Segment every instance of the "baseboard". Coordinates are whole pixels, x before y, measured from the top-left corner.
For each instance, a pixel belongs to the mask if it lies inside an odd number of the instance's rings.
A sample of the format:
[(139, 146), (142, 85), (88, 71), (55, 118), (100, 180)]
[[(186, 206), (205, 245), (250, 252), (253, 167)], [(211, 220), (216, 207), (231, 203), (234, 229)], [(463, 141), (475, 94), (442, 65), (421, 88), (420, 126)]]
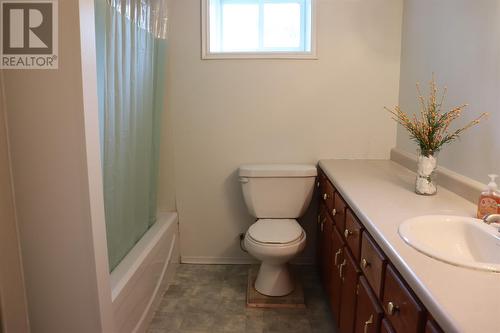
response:
[[(237, 264), (258, 264), (259, 262), (253, 258), (237, 257), (217, 257), (195, 256), (181, 256), (181, 264), (220, 264), (224, 265)], [(304, 265), (311, 265), (315, 263), (314, 258), (306, 258), (298, 258), (292, 261), (291, 264)]]
[[(467, 200), (475, 204), (476, 204), (481, 192), (485, 187), (485, 185), (479, 182), (457, 173), (442, 166), (438, 166), (437, 171), (436, 169), (438, 186), (441, 186), (453, 192)], [(391, 160), (409, 169), (414, 172), (416, 171), (417, 158), (415, 154), (412, 154), (397, 148), (393, 148), (391, 151)]]

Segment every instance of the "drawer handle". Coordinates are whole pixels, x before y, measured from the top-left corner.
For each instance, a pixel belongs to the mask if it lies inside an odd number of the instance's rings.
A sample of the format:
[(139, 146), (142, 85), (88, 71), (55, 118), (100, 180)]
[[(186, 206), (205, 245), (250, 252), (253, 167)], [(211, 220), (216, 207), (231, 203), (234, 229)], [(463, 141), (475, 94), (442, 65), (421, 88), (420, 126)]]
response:
[(344, 260), (342, 264), (340, 264), (339, 269), (339, 275), (342, 280), (343, 278), (343, 269), (347, 263), (345, 259)]
[(318, 216), (317, 224), (318, 222), (318, 224), (323, 223), (327, 222), (326, 221), (326, 217), (323, 217), (323, 219), (321, 219), (321, 216)]
[(329, 197), (327, 193), (324, 193), (323, 195), (323, 199), (325, 202), (328, 198)]
[(365, 322), (364, 327), (364, 333), (368, 333), (369, 325), (373, 324), (373, 317), (375, 316), (371, 315), (369, 319)]
[(334, 262), (335, 266), (337, 266), (338, 260), (338, 256), (342, 253), (342, 249), (339, 249), (335, 254)]
[(393, 315), (397, 313), (399, 311), (399, 307), (392, 302), (388, 302), (387, 307), (387, 312), (389, 315)]
[(371, 265), (364, 257), (361, 262), (362, 267), (366, 269), (368, 267)]
[(344, 235), (346, 239), (351, 235), (353, 234), (353, 232), (346, 228), (344, 232)]
[(324, 221), (326, 220), (323, 220), (320, 225), (320, 229), (322, 233), (323, 232), (324, 226)]
[(335, 216), (337, 212), (335, 208), (332, 210), (332, 216)]
[(316, 184), (317, 188), (321, 187), (320, 186), (320, 184), (319, 180)]

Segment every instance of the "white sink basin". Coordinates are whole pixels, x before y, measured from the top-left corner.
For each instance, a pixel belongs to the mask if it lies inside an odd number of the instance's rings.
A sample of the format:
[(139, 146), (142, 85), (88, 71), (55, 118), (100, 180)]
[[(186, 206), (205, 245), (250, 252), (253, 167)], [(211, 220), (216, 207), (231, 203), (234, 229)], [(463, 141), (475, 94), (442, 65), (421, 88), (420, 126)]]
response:
[(404, 221), (399, 227), (399, 234), (405, 242), (420, 252), (428, 256), (447, 263), (454, 265), (473, 269), (500, 273), (500, 235), (498, 228), (488, 225), (477, 219), (457, 216), (437, 215), (429, 215), (414, 218)]

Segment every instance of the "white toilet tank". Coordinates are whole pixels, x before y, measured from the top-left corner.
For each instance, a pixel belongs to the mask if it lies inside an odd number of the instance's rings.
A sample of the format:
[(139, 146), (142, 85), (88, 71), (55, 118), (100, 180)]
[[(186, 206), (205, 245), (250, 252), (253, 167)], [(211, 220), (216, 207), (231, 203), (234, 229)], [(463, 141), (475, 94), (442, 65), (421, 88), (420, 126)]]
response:
[(267, 218), (289, 218), (294, 219), (303, 215), (310, 203), (314, 190), (315, 178), (317, 174), (317, 168), (313, 165), (283, 164), (266, 164), (256, 165), (244, 165), (239, 168), (239, 179), (241, 183), (245, 202), (250, 214), (258, 219)]

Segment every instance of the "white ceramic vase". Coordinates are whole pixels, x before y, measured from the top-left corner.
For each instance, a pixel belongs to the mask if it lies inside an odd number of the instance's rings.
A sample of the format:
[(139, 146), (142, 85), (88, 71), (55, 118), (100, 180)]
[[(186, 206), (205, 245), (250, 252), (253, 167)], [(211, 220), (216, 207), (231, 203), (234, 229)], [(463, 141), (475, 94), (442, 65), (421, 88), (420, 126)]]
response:
[(418, 150), (417, 165), (417, 174), (415, 188), (415, 193), (422, 195), (433, 195), (437, 193), (437, 188), (435, 180), (435, 171), (437, 167), (437, 157), (435, 153), (429, 153), (425, 154)]

